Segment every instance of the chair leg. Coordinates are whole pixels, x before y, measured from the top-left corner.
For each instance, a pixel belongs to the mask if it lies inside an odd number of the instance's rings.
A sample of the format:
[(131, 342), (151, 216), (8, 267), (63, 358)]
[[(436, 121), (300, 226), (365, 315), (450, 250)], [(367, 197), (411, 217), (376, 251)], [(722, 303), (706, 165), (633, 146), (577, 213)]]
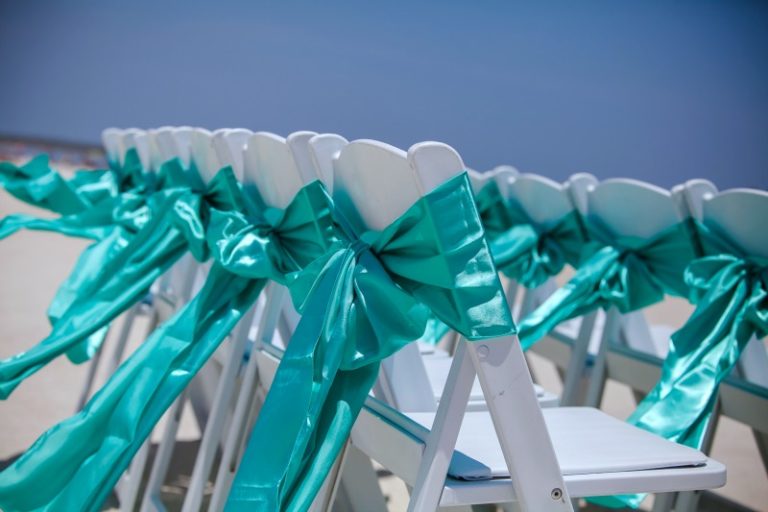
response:
[[(674, 506), (675, 512), (694, 512), (698, 510), (698, 506), (702, 493), (701, 491), (688, 491), (678, 493)], [(711, 453), (713, 443), (720, 417), (720, 402), (719, 399), (715, 405), (709, 424), (708, 423), (701, 447), (701, 451), (707, 454)]]
[(151, 441), (148, 438), (136, 454), (128, 469), (125, 485), (121, 489), (119, 496), (120, 508), (120, 512), (133, 512), (138, 496), (144, 471), (148, 456)]
[(351, 444), (347, 448), (345, 461), (341, 472), (340, 485), (340, 492), (344, 497), (344, 505), (338, 508), (334, 507), (334, 512), (355, 512), (359, 511), (382, 512), (387, 512), (386, 501), (379, 485), (376, 472), (369, 457)]
[(186, 393), (182, 393), (171, 406), (169, 410), (170, 414), (164, 430), (163, 435), (157, 450), (145, 492), (142, 501), (140, 512), (151, 512), (164, 509), (160, 500), (160, 489), (165, 481), (175, 445), (175, 441), (180, 423), (182, 414), (186, 400)]
[(596, 311), (584, 316), (580, 326), (578, 335), (573, 345), (571, 352), (567, 370), (565, 372), (565, 377), (561, 399), (561, 406), (571, 406), (580, 405), (583, 400), (581, 393), (587, 369), (587, 362), (589, 345), (597, 315)]
[(585, 406), (599, 408), (601, 403), (607, 378), (606, 357), (608, 350), (609, 343), (618, 336), (619, 330), (621, 326), (621, 317), (619, 312), (616, 308), (612, 308), (607, 313), (598, 351), (592, 371), (585, 402)]
[(81, 411), (86, 404), (91, 394), (94, 384), (98, 366), (104, 352), (104, 342), (90, 361), (88, 371), (85, 382), (76, 406), (76, 413)]
[(754, 429), (752, 429), (753, 434), (765, 469), (768, 471), (768, 433), (764, 432)]
[(231, 405), (234, 391), (236, 378), (242, 365), (244, 353), (248, 342), (248, 332), (251, 326), (255, 312), (255, 308), (251, 308), (247, 314), (242, 318), (230, 341), (230, 353), (218, 384), (213, 404), (196, 459), (187, 494), (181, 512), (195, 512), (201, 509), (205, 487), (209, 478), (217, 449), (224, 433), (224, 423), (227, 417), (227, 413)]
[(679, 493), (662, 493), (654, 495), (654, 504), (651, 512), (668, 512), (672, 511), (677, 497)]

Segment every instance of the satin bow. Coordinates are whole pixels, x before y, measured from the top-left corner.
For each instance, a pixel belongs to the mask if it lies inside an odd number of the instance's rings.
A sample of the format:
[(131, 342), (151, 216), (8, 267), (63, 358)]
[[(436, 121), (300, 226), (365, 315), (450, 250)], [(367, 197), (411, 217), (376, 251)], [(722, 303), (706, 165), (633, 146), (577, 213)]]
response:
[(584, 254), (587, 241), (577, 212), (573, 211), (562, 218), (548, 229), (537, 227), (532, 223), (519, 223), (503, 234), (492, 240), (490, 244), (495, 263), (502, 273), (529, 289), (538, 287), (550, 278), (559, 274), (566, 264), (577, 265)]
[[(697, 449), (701, 448), (716, 403), (719, 386), (735, 366), (742, 351), (753, 335), (761, 338), (768, 334), (768, 261), (746, 255), (729, 242), (727, 238), (699, 225), (704, 251), (710, 255), (693, 261), (685, 271), (685, 281), (691, 290), (696, 309), (683, 327), (672, 335), (669, 353), (663, 364), (661, 378), (627, 421), (639, 427), (681, 444)], [(594, 498), (590, 500), (605, 506), (638, 508), (645, 494)]]
[(520, 339), (525, 350), (565, 320), (580, 316), (598, 308), (607, 309), (614, 305), (622, 314), (659, 302), (667, 293), (686, 297), (687, 291), (683, 278), (684, 269), (694, 257), (693, 246), (685, 223), (680, 223), (665, 230), (649, 240), (626, 238), (611, 239), (599, 226), (590, 233), (591, 237), (606, 244), (582, 264), (569, 282), (550, 296), (544, 303), (526, 317), (520, 324)]
[(163, 413), (182, 391), (257, 298), (268, 279), (285, 282), (284, 278), (325, 253), (335, 238), (329, 199), (320, 182), (316, 181), (302, 188), (285, 211), (270, 209), (257, 218), (242, 211), (211, 210), (206, 239), (215, 262), (200, 293), (148, 339), (117, 371), (81, 412), (49, 430), (18, 460), (0, 475), (0, 508), (7, 511), (50, 510), (97, 510)]
[[(41, 218), (25, 214), (10, 215), (0, 220), (0, 240), (23, 228), (32, 230), (56, 232), (69, 236), (92, 239), (96, 242), (85, 249), (67, 278), (58, 289), (47, 311), (50, 323), (54, 325), (73, 302), (80, 290), (87, 288), (89, 282), (96, 279), (105, 257), (115, 248), (127, 245), (128, 239), (147, 222), (149, 213), (145, 197), (162, 187), (173, 169), (166, 165), (161, 168), (157, 176), (143, 172), (135, 148), (126, 153), (124, 166), (113, 167), (108, 170), (77, 171), (72, 179), (66, 180), (49, 166), (47, 155), (41, 155), (21, 167), (6, 162), (0, 163), (0, 184), (21, 201), (62, 214), (57, 218)], [(92, 334), (82, 344), (93, 350), (101, 344), (107, 332), (106, 326)]]
[(507, 200), (500, 191), (496, 181), (489, 181), (478, 191), (474, 195), (477, 211), (488, 240), (491, 241), (502, 235), (515, 225), (517, 219), (514, 218), (509, 208), (509, 204)]
[(336, 212), (349, 237), (293, 278), (288, 284), (302, 317), (284, 355), (251, 436), (227, 504), (227, 510), (306, 510), (340, 451), (377, 375), (380, 361), (423, 334), (431, 313), (471, 340), (511, 335), (515, 330), (470, 191), (466, 173), (444, 183), (414, 204), (408, 211), (382, 232), (362, 232), (351, 229), (348, 212)]
[(176, 183), (147, 198), (149, 217), (145, 224), (125, 244), (113, 243), (106, 246), (106, 253), (95, 258), (102, 265), (93, 271), (91, 278), (77, 287), (74, 298), (54, 324), (50, 335), (29, 350), (0, 362), (0, 398), (5, 398), (27, 377), (41, 368), (51, 360), (65, 352), (72, 361), (81, 362), (90, 358), (98, 347), (83, 342), (96, 332), (107, 327), (110, 322), (146, 295), (153, 282), (184, 254), (189, 250), (199, 262), (208, 258), (205, 235), (209, 207), (224, 209), (243, 209), (239, 203), (239, 185), (231, 169), (227, 166), (218, 173), (204, 191), (195, 190), (185, 183)]

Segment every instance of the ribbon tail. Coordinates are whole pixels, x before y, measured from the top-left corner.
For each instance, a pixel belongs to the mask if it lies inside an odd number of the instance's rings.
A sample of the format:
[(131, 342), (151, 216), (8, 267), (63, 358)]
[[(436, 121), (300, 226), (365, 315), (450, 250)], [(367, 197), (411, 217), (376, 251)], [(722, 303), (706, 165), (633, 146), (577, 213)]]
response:
[[(288, 345), (248, 443), (226, 506), (227, 512), (254, 511), (272, 512), (285, 509), (291, 498), (291, 494), (303, 473), (309, 472), (313, 475), (323, 467), (329, 467), (335, 461), (337, 442), (331, 446), (321, 444), (319, 450), (314, 444), (319, 437), (321, 429), (342, 429), (347, 412), (328, 410), (342, 406), (332, 400), (344, 398), (337, 391), (340, 367), (347, 339), (347, 311), (352, 299), (352, 281), (354, 265), (354, 253), (342, 250), (330, 258), (304, 303), (301, 319)], [(303, 491), (297, 489), (296, 497), (302, 502)]]
[[(748, 303), (747, 287), (742, 283), (725, 281), (708, 292), (684, 326), (672, 335), (670, 352), (663, 365), (661, 378), (628, 419), (628, 423), (677, 443), (701, 450), (717, 399), (719, 387), (737, 362), (742, 351), (755, 331), (745, 320), (743, 312)], [(595, 498), (588, 501), (598, 504), (637, 508), (647, 495), (637, 494)]]
[(256, 300), (267, 280), (244, 280), (214, 266), (201, 292), (187, 305), (156, 331), (128, 358), (81, 412), (50, 429), (20, 458), (0, 475), (0, 508), (4, 510), (72, 510), (97, 511), (157, 422)]
[(9, 162), (0, 162), (0, 185), (10, 194), (27, 204), (65, 215), (80, 211), (88, 205), (70, 183), (55, 171), (50, 168), (48, 157), (44, 155), (39, 155), (20, 168)]
[(618, 252), (611, 249), (599, 252), (586, 264), (578, 270), (576, 274), (569, 282), (546, 299), (544, 303), (531, 313), (519, 325), (519, 337), (524, 351), (528, 349), (558, 325), (566, 320), (577, 317), (598, 306), (600, 298), (598, 292), (601, 281), (611, 273), (618, 256)]
[[(176, 231), (170, 230), (158, 239), (152, 237), (146, 245), (134, 252), (132, 245), (120, 251), (121, 257), (115, 258), (100, 270), (93, 286), (81, 290), (66, 312), (55, 324), (50, 335), (30, 350), (0, 362), (0, 399), (6, 399), (20, 383), (55, 358), (72, 349), (101, 329), (108, 327), (109, 323), (145, 296), (153, 282), (185, 253), (183, 241)], [(77, 355), (73, 355), (73, 359), (78, 359)]]
[(289, 511), (304, 511), (309, 509), (343, 447), (366, 399), (378, 376), (379, 362), (349, 371), (340, 371), (335, 378), (327, 398), (312, 439), (313, 449), (305, 455), (307, 468), (297, 479), (301, 484), (291, 490), (289, 503), (285, 509)]
[(22, 214), (15, 214), (7, 216), (0, 221), (0, 240), (8, 237), (23, 229), (39, 231), (57, 232), (71, 237), (93, 239), (98, 239), (104, 237), (105, 227), (79, 225), (69, 222), (67, 217), (51, 219), (38, 218), (30, 215)]

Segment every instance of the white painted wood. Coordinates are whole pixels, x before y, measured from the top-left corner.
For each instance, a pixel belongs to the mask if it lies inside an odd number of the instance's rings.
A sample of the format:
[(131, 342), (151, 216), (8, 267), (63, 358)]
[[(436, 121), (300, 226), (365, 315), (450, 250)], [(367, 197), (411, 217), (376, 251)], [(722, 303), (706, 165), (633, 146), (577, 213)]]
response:
[(598, 181), (594, 176), (588, 173), (578, 173), (571, 176), (564, 184), (564, 185), (570, 196), (574, 207), (583, 215), (587, 215), (587, 197), (588, 191), (596, 186)]
[(178, 147), (177, 141), (174, 133), (175, 129), (172, 127), (162, 127), (153, 131), (154, 146), (159, 154), (158, 158), (161, 164), (176, 157), (181, 157), (181, 153)]
[(610, 179), (588, 188), (588, 219), (591, 223), (598, 219), (600, 224), (610, 230), (612, 235), (648, 239), (683, 220), (670, 192), (647, 183), (629, 179)]
[(147, 130), (147, 139), (149, 158), (150, 167), (153, 172), (157, 172), (164, 162), (168, 160), (158, 141), (158, 133), (163, 133), (171, 134), (171, 127), (164, 127), (156, 129)]
[(508, 181), (507, 197), (516, 202), (535, 225), (544, 230), (548, 229), (574, 210), (574, 206), (564, 186), (545, 177), (532, 174), (522, 174)]
[(190, 150), (191, 158), (194, 163), (201, 178), (205, 184), (210, 182), (222, 166), (213, 147), (213, 133), (203, 128), (193, 128), (190, 134)]
[(339, 135), (335, 134), (320, 134), (311, 138), (308, 142), (311, 156), (313, 164), (325, 186), (328, 191), (333, 191), (333, 177), (334, 173), (333, 162), (338, 156), (343, 147), (347, 145), (348, 141)]
[(295, 195), (304, 186), (304, 179), (295, 162), (291, 149), (284, 138), (268, 132), (257, 132), (250, 136), (244, 151), (244, 172), (245, 180), (256, 185), (263, 200), (269, 205), (282, 209), (288, 206)]
[(232, 167), (236, 177), (241, 181), (244, 177), (244, 173), (243, 152), (247, 141), (254, 132), (246, 129), (225, 129), (214, 132), (213, 139), (213, 147), (222, 166), (228, 165)]
[(178, 157), (185, 168), (189, 168), (192, 159), (191, 148), (191, 144), (193, 129), (193, 127), (183, 126), (173, 128), (172, 133), (175, 144), (173, 148), (174, 156)]
[[(480, 379), (491, 415), (491, 425), (501, 443), (504, 465), (512, 476), (513, 498), (520, 502), (524, 510), (571, 510), (571, 504), (543, 415), (538, 405), (528, 371), (518, 344), (513, 339), (470, 344), (466, 345)], [(406, 207), (399, 198), (384, 206), (377, 202), (376, 194), (387, 193), (389, 189), (380, 183), (382, 171), (387, 168), (387, 177), (393, 182), (399, 180), (397, 160), (402, 154), (385, 146), (366, 141), (350, 143), (337, 160), (336, 186), (350, 198), (368, 228), (379, 229), (396, 218)], [(423, 432), (407, 432), (412, 448), (396, 446), (397, 433), (390, 435), (378, 427), (388, 419), (368, 416), (361, 421), (374, 432), (363, 432), (355, 425), (353, 441), (369, 454), (381, 456), (400, 468), (407, 483), (415, 483), (414, 498), (427, 504), (424, 509), (430, 509), (436, 494), (446, 495), (447, 489), (437, 490), (432, 488), (429, 468), (438, 460), (445, 464), (446, 456), (440, 457), (442, 443), (430, 444), (416, 474), (404, 464), (404, 452), (422, 460), (418, 441), (423, 440)], [(608, 494), (640, 491), (620, 491), (613, 488), (597, 492), (602, 483), (612, 483), (615, 476), (621, 474), (620, 482), (628, 488), (650, 485), (649, 480), (627, 469), (639, 469), (634, 460), (621, 460), (619, 465), (608, 469), (597, 456), (591, 463), (589, 486), (592, 494)], [(644, 446), (635, 453), (640, 456), (654, 455), (665, 459), (652, 461), (665, 467), (691, 463), (689, 459), (680, 457), (675, 445), (618, 422), (623, 431), (647, 436), (656, 444)], [(721, 485), (724, 480), (724, 469), (695, 451), (691, 451), (710, 471), (696, 473), (701, 485)], [(413, 194), (402, 189), (415, 186), (420, 195), (427, 191), (425, 180), (408, 176), (400, 166), (400, 195), (413, 199)], [(593, 432), (595, 424), (574, 417), (561, 421), (566, 431), (578, 421), (587, 424), (582, 432)], [(581, 440), (569, 439), (565, 446), (564, 456), (579, 446), (588, 446)], [(440, 422), (431, 425), (438, 432), (447, 432), (446, 437), (450, 442), (451, 428)], [(590, 452), (585, 451), (570, 459), (585, 464), (590, 463)], [(466, 383), (459, 410), (463, 412), (471, 387), (471, 380)], [(686, 487), (687, 472), (679, 468), (679, 478), (674, 485)], [(664, 482), (653, 483), (667, 490), (673, 477), (665, 474)], [(438, 410), (457, 406), (444, 396)], [(449, 390), (456, 385), (460, 372), (456, 371), (448, 383)], [(675, 217), (676, 211), (671, 196), (667, 193), (666, 202)], [(590, 413), (604, 423), (607, 417), (592, 409)], [(599, 444), (606, 433), (602, 431), (592, 439)], [(440, 504), (463, 505), (469, 502), (447, 502), (444, 498)], [(476, 503), (489, 503), (483, 497), (475, 495)], [(435, 175), (431, 169), (424, 174), (432, 180)], [(461, 487), (471, 489), (474, 482), (468, 482)], [(446, 160), (433, 157), (444, 167)], [(396, 452), (398, 461), (386, 454)], [(429, 152), (424, 152), (424, 159), (430, 162)], [(494, 438), (486, 431), (482, 439)], [(609, 471), (608, 476), (591, 471)], [(449, 416), (438, 415), (439, 421)], [(629, 442), (636, 448), (641, 446), (637, 443)], [(663, 229), (659, 221), (656, 229)], [(608, 226), (615, 230), (615, 223)], [(439, 433), (433, 439), (441, 439)]]
[[(424, 143), (413, 146), (408, 153), (409, 168), (402, 164), (403, 153), (395, 148), (372, 141), (355, 141), (345, 148), (337, 161), (335, 180), (336, 191), (343, 190), (352, 201), (358, 213), (369, 229), (381, 229), (393, 221), (421, 196), (462, 170), (464, 166), (458, 154), (446, 145), (437, 143)], [(530, 429), (532, 437), (527, 440), (527, 445), (537, 451), (538, 481), (534, 487), (520, 490), (527, 499), (520, 499), (534, 507), (541, 502), (544, 507), (531, 510), (571, 510), (562, 482), (546, 491), (556, 488), (561, 493), (556, 501), (547, 496), (545, 502), (535, 497), (542, 487), (561, 480), (558, 467), (545, 429), (535, 423), (541, 414), (529, 374), (518, 344), (482, 344), (485, 350), (495, 349), (491, 364), (486, 365), (486, 358), (473, 357), (473, 363), (478, 371), (490, 412), (500, 433), (508, 432), (511, 427), (520, 429), (520, 417), (529, 418), (523, 421)], [(441, 421), (436, 427), (435, 435), (431, 436), (416, 480), (411, 507), (415, 510), (430, 510), (439, 500), (445, 475), (437, 461), (445, 462), (445, 446), (452, 446), (451, 439), (462, 418), (456, 414), (464, 413), (472, 384), (472, 373), (457, 371), (450, 374), (438, 411)], [(512, 412), (498, 406), (504, 394), (527, 400), (531, 410), (515, 418)], [(521, 371), (515, 371), (512, 358), (508, 358), (509, 349), (499, 352), (498, 347), (517, 347), (520, 367), (528, 380), (521, 380)], [(504, 440), (502, 446), (509, 464), (516, 464), (521, 454), (512, 455), (515, 443)], [(510, 387), (503, 387), (502, 395), (496, 395), (496, 385), (506, 386), (510, 377), (516, 384)], [(455, 365), (467, 365), (462, 352), (462, 358), (453, 360)], [(400, 190), (398, 197), (390, 197), (388, 193), (396, 187)], [(472, 355), (477, 347), (469, 344), (469, 351)], [(455, 397), (450, 395), (456, 389), (460, 390)], [(385, 184), (383, 178), (384, 171), (389, 182)]]
[[(670, 444), (676, 449), (683, 448), (641, 431), (590, 408), (555, 408), (542, 411), (558, 455), (563, 450), (564, 467), (569, 468), (563, 478), (570, 497), (578, 497), (643, 492), (663, 492), (722, 486), (725, 480), (725, 467), (716, 461), (685, 450), (676, 453), (683, 455), (674, 462), (685, 460), (703, 463), (699, 466), (619, 471), (623, 467), (655, 467), (657, 462), (669, 456), (666, 449)], [(484, 503), (504, 503), (518, 500), (511, 478), (504, 477), (504, 462), (495, 443), (495, 429), (487, 414), (480, 412), (467, 412), (457, 442), (460, 449), (453, 454), (450, 467), (455, 473), (472, 475), (496, 473), (498, 478), (482, 480), (461, 480), (452, 476), (447, 479), (440, 506), (453, 506)], [(374, 454), (373, 458), (412, 485), (416, 478), (412, 468), (419, 465), (430, 430), (427, 426), (435, 423), (434, 413), (402, 414), (369, 397), (352, 434), (353, 443), (364, 452)], [(602, 448), (601, 442), (604, 436), (610, 446), (617, 446), (622, 456)], [(616, 469), (599, 473), (589, 471)], [(595, 460), (591, 455), (596, 452), (600, 453)], [(661, 461), (665, 466), (671, 459)]]
[(121, 163), (122, 158), (121, 154), (122, 148), (122, 138), (123, 130), (112, 127), (103, 130), (101, 137), (102, 143), (108, 160), (111, 162)]
[(768, 258), (768, 238), (765, 234), (765, 219), (768, 219), (768, 191), (752, 189), (732, 189), (713, 196), (703, 202), (703, 223), (720, 234), (726, 237), (747, 254), (763, 258)]
[[(317, 135), (313, 132), (297, 132), (284, 139), (275, 135), (262, 132), (250, 135), (244, 153), (244, 174), (247, 182), (257, 185), (260, 194), (268, 206), (283, 208), (291, 201), (298, 190), (306, 184), (321, 177), (321, 172), (316, 165), (316, 161), (330, 161), (338, 145), (319, 144), (315, 147), (309, 143)], [(259, 324), (251, 357), (244, 371), (243, 384), (235, 405), (230, 431), (226, 434), (222, 462), (216, 477), (211, 510), (222, 510), (250, 431), (252, 414), (258, 400), (257, 387), (259, 379), (267, 388), (269, 383), (265, 381), (263, 372), (259, 375), (259, 361), (263, 359), (261, 353), (264, 347), (269, 345), (275, 331), (283, 306), (285, 291), (282, 287), (272, 284), (268, 288), (264, 317)], [(329, 483), (323, 500), (330, 500), (335, 490)], [(336, 142), (344, 140), (339, 137), (329, 136), (323, 138)]]
[(442, 401), (434, 416), (435, 422), (429, 426), (430, 430), (426, 440), (424, 452), (422, 456), (408, 508), (409, 512), (425, 510), (436, 510), (439, 505), (443, 487), (459, 433), (475, 375), (472, 363), (466, 353), (466, 344), (459, 342), (443, 394), (451, 399)]

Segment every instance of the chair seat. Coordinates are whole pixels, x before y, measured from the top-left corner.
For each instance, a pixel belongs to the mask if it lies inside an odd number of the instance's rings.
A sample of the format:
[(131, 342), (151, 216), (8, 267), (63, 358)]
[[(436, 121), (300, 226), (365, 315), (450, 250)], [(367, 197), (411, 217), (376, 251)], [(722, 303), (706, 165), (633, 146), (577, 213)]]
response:
[[(442, 391), (445, 386), (453, 359), (450, 357), (424, 357), (423, 359), (426, 371), (437, 402), (439, 402)], [(481, 409), (485, 409), (483, 392), (478, 379), (475, 377), (470, 395), (468, 410), (478, 410), (478, 404), (482, 404)], [(558, 405), (559, 400), (558, 396), (545, 390), (540, 386), (534, 385), (539, 403), (543, 407), (554, 407)]]
[[(702, 466), (708, 464), (708, 458), (699, 451), (670, 442), (662, 438), (627, 424), (596, 409), (579, 407), (543, 409), (544, 417), (564, 476), (628, 472), (659, 469)], [(494, 430), (490, 415), (486, 412), (467, 412), (464, 418), (449, 472), (450, 477), (463, 480), (473, 480), (509, 477), (509, 473)], [(409, 418), (430, 429), (434, 419), (435, 413), (408, 413)]]

